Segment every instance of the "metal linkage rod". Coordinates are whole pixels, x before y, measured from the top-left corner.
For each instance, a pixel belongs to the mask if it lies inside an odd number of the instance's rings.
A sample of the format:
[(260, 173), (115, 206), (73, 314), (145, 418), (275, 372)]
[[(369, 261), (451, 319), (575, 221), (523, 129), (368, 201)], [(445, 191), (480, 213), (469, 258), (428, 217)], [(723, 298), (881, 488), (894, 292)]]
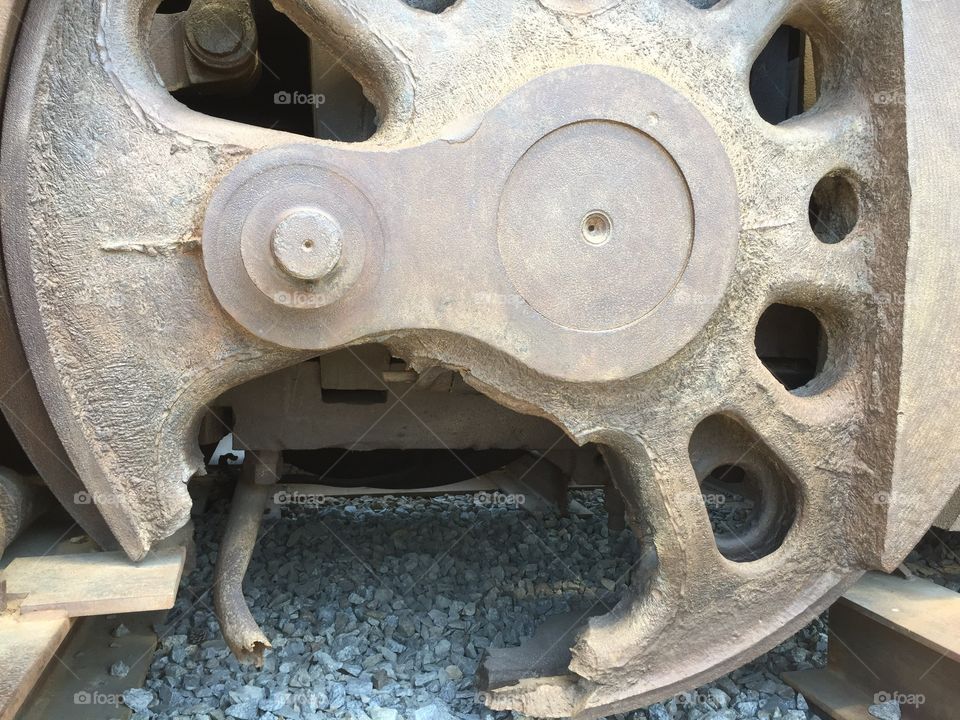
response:
[(243, 594), (242, 585), (256, 542), (264, 510), (273, 485), (276, 481), (280, 454), (275, 452), (256, 454), (249, 451), (236, 488), (218, 555), (213, 592), (215, 610), (224, 638), (234, 654), (242, 662), (252, 662), (262, 668), (264, 651), (272, 646), (252, 615)]

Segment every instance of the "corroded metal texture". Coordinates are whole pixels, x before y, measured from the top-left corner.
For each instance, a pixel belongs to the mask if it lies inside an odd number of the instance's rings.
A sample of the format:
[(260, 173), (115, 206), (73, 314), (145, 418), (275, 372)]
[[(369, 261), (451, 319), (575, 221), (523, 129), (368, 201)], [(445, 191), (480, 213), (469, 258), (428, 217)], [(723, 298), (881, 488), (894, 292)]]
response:
[(0, 468), (0, 555), (30, 522), (34, 520), (43, 508), (46, 499), (39, 484), (29, 481), (8, 468)]
[[(377, 107), (380, 126), (372, 140), (347, 146), (231, 123), (190, 112), (165, 93), (142, 46), (156, 4), (138, 0), (34, 1), (18, 59), (3, 141), (2, 212), (5, 256), (16, 313), (38, 388), (71, 461), (125, 550), (135, 559), (188, 520), (186, 481), (201, 465), (195, 437), (204, 407), (231, 387), (344, 345), (377, 340), (416, 369), (457, 368), (468, 383), (509, 408), (550, 419), (576, 441), (602, 444), (631, 523), (647, 544), (627, 596), (576, 634), (564, 672), (491, 689), (489, 704), (540, 716), (593, 716), (641, 705), (722, 673), (773, 645), (823, 608), (866, 569), (895, 565), (956, 489), (958, 475), (913, 475), (909, 499), (897, 506), (907, 463), (919, 459), (911, 429), (927, 422), (929, 385), (917, 381), (919, 347), (933, 330), (924, 319), (955, 283), (956, 259), (947, 256), (949, 282), (932, 286), (924, 280), (947, 248), (942, 209), (922, 193), (911, 207), (910, 179), (930, 172), (927, 118), (911, 116), (911, 98), (929, 111), (930, 95), (904, 81), (904, 24), (897, 0), (728, 0), (706, 11), (679, 0), (461, 2), (438, 16), (386, 0), (276, 0), (303, 29), (339, 53)], [(715, 539), (700, 492), (701, 470), (731, 462), (730, 449), (706, 440), (718, 422), (759, 458), (751, 465), (786, 509), (757, 541), (762, 557), (748, 561)], [(820, 99), (810, 111), (778, 127), (761, 120), (746, 89), (750, 66), (775, 29), (786, 22), (808, 31), (818, 46)], [(810, 309), (822, 323), (826, 349), (815, 378), (791, 393), (769, 372), (754, 348), (760, 315), (774, 302)], [(859, 219), (842, 243), (821, 242), (808, 217), (811, 194), (823, 178), (850, 182)], [(341, 247), (317, 272), (295, 271), (318, 238), (286, 236), (278, 259), (272, 241), (287, 218), (302, 211), (332, 218)], [(944, 363), (934, 379), (955, 378)], [(717, 628), (736, 629), (718, 645)]]
[(214, 607), (225, 641), (239, 659), (253, 662), (261, 668), (265, 650), (272, 646), (254, 619), (244, 597), (242, 583), (256, 544), (265, 508), (277, 476), (280, 454), (271, 452), (257, 457), (251, 453), (247, 459), (233, 497), (225, 530), (218, 553), (213, 586)]
[[(320, 350), (418, 325), (475, 339), (545, 375), (567, 379), (606, 380), (632, 376), (667, 359), (699, 332), (724, 295), (737, 249), (736, 194), (731, 166), (710, 126), (690, 103), (652, 77), (615, 67), (592, 65), (555, 71), (529, 83), (497, 105), (469, 135), (390, 152), (362, 145), (285, 147), (260, 151), (233, 169), (214, 192), (205, 214), (202, 251), (208, 278), (218, 300), (237, 322), (262, 338), (282, 346)], [(332, 215), (343, 229), (343, 252), (338, 268), (320, 283), (290, 277), (270, 258), (271, 236), (306, 203)], [(582, 239), (582, 223), (600, 208), (615, 215), (610, 240), (599, 245)], [(458, 182), (440, 183), (429, 193), (383, 193), (379, 188), (418, 188), (427, 174), (454, 179), (463, 167), (472, 170)], [(632, 156), (629, 163), (618, 162), (620, 152)]]
[[(5, 272), (0, 272), (0, 387), (0, 409), (24, 450), (52, 493), (102, 549), (112, 550), (117, 548), (116, 540), (95, 504), (88, 502), (76, 502), (77, 498), (88, 498), (86, 490), (52, 424), (45, 408), (29, 366), (16, 323)], [(26, 6), (26, 0), (0, 0), (0, 98), (5, 98), (10, 62)]]
[(888, 569), (910, 550), (912, 539), (902, 528), (930, 525), (930, 503), (912, 491), (919, 485), (928, 487), (932, 496), (954, 496), (939, 523), (960, 531), (960, 492), (955, 479), (960, 473), (960, 458), (954, 448), (955, 420), (958, 414), (956, 349), (960, 344), (960, 328), (942, 308), (953, 307), (960, 292), (960, 249), (955, 240), (960, 221), (960, 209), (952, 199), (960, 189), (960, 176), (955, 169), (960, 161), (960, 117), (954, 104), (942, 99), (959, 97), (960, 79), (950, 70), (956, 56), (956, 40), (946, 28), (957, 19), (960, 9), (952, 5), (906, 0), (903, 6), (906, 86), (902, 101), (906, 104), (907, 136), (912, 197), (910, 220), (912, 241), (909, 246), (904, 312), (902, 373), (897, 434), (897, 445), (884, 562)]

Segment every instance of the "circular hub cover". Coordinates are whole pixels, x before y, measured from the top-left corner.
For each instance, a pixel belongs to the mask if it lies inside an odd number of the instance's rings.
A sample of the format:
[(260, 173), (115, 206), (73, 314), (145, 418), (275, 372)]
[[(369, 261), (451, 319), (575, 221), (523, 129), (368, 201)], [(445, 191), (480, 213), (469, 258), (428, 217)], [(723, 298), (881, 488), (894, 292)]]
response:
[(570, 124), (546, 135), (525, 154), (512, 171), (501, 200), (499, 219), (499, 243), (504, 265), (519, 294), (543, 316), (563, 327), (588, 331), (612, 330), (629, 324), (651, 312), (674, 287), (685, 269), (693, 238), (693, 209), (686, 181), (670, 155), (649, 135), (622, 123), (595, 120)]
[(283, 346), (321, 350), (361, 338), (411, 330), (439, 331), (468, 336), (504, 352), (544, 375), (578, 381), (600, 381), (633, 376), (666, 361), (701, 331), (722, 300), (733, 271), (739, 240), (739, 209), (733, 172), (719, 137), (695, 105), (658, 79), (619, 67), (593, 66), (555, 71), (528, 84), (490, 110), (470, 138), (396, 149), (357, 145), (296, 145), (262, 150), (236, 166), (213, 195), (204, 224), (204, 259), (216, 297), (232, 316), (253, 333)]

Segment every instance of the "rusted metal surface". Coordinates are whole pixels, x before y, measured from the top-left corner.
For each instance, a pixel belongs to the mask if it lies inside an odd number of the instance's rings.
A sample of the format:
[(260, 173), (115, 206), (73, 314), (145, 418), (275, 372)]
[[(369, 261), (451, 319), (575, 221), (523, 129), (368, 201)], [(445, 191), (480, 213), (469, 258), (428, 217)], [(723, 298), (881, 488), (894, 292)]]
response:
[[(116, 540), (94, 503), (76, 501), (87, 497), (86, 490), (48, 416), (24, 351), (8, 289), (6, 271), (0, 275), (0, 408), (21, 445), (53, 494), (72, 516), (103, 549), (110, 550), (118, 547)], [(0, 98), (5, 99), (10, 63), (26, 7), (26, 0), (1, 0), (0, 5)], [(5, 264), (0, 257), (0, 269)]]
[(0, 557), (6, 548), (45, 508), (49, 502), (48, 497), (39, 482), (27, 480), (15, 472), (6, 468), (0, 468)]
[[(273, 450), (333, 447), (361, 451), (382, 448), (513, 449), (571, 451), (577, 446), (550, 422), (542, 418), (516, 415), (463, 383), (459, 375), (443, 377), (424, 375), (416, 387), (384, 382), (381, 373), (390, 359), (360, 348), (356, 359), (352, 352), (342, 352), (274, 373), (233, 389), (217, 399), (218, 406), (229, 407), (235, 419), (234, 432), (248, 447)], [(342, 397), (330, 391), (367, 391), (379, 393), (373, 402), (363, 404), (335, 401)]]
[[(417, 325), (472, 338), (547, 375), (559, 378), (608, 380), (633, 375), (666, 359), (695, 335), (723, 297), (736, 249), (736, 198), (729, 163), (707, 121), (683, 98), (655, 78), (613, 67), (588, 66), (552, 72), (519, 90), (491, 111), (470, 135), (391, 152), (358, 145), (287, 147), (263, 151), (237, 166), (218, 186), (204, 215), (203, 260), (216, 297), (237, 322), (264, 339), (288, 347), (322, 350)], [(335, 217), (343, 232), (343, 256), (332, 276), (313, 283), (288, 276), (270, 256), (271, 238), (285, 217), (306, 205)], [(603, 205), (616, 215), (620, 241), (595, 245), (581, 237), (581, 223)], [(451, 178), (464, 166), (474, 169), (464, 182), (441, 185), (429, 194), (377, 194), (378, 187), (417, 187), (425, 172)], [(618, 151), (635, 155), (635, 162), (617, 171)], [(560, 222), (576, 233), (579, 243), (557, 233)], [(667, 227), (653, 220), (660, 209), (675, 220)], [(529, 116), (531, 127), (517, 126), (516, 117)], [(551, 112), (534, 114), (529, 109), (547, 106)], [(690, 219), (696, 206), (696, 232)], [(671, 197), (656, 196), (667, 187)], [(669, 112), (671, 122), (657, 120)]]
[[(71, 461), (124, 549), (136, 559), (190, 516), (185, 481), (202, 467), (195, 436), (205, 407), (231, 388), (343, 346), (379, 341), (414, 372), (455, 368), (469, 385), (508, 408), (551, 421), (577, 442), (602, 444), (629, 521), (647, 547), (625, 598), (574, 635), (564, 672), (491, 688), (488, 704), (537, 716), (595, 716), (643, 705), (717, 676), (770, 647), (824, 608), (867, 569), (896, 565), (954, 492), (959, 476), (943, 458), (952, 437), (931, 415), (932, 392), (954, 378), (952, 352), (943, 352), (931, 377), (921, 380), (923, 342), (948, 322), (935, 308), (953, 291), (957, 265), (944, 207), (922, 191), (911, 206), (910, 177), (949, 182), (931, 168), (932, 90), (903, 76), (925, 53), (918, 28), (950, 11), (932, 2), (904, 27), (896, 0), (730, 0), (704, 11), (670, 0), (459, 3), (439, 16), (415, 11), (396, 1), (276, 0), (304, 31), (337, 51), (377, 107), (380, 126), (371, 141), (344, 146), (228, 122), (190, 112), (166, 93), (141, 46), (155, 7), (143, 0), (35, 1), (17, 65), (3, 141), (2, 196), (4, 251), (16, 314), (39, 391)], [(729, 556), (712, 532), (700, 490), (702, 457), (728, 463), (730, 447), (712, 449), (710, 425), (718, 422), (761, 457), (753, 468), (776, 498), (760, 537), (749, 539), (760, 559)], [(759, 117), (745, 88), (752, 62), (779, 25), (788, 22), (809, 32), (823, 55), (820, 102), (810, 112), (774, 128)], [(774, 302), (810, 309), (822, 324), (828, 350), (813, 380), (790, 393), (756, 357), (755, 327)], [(840, 174), (853, 184), (860, 220), (842, 243), (820, 243), (808, 220), (810, 195), (823, 178)], [(239, 554), (228, 575), (234, 611), (221, 612), (231, 644), (255, 653), (262, 638), (243, 618), (238, 587), (255, 538), (252, 513), (244, 512), (223, 548)], [(283, 223), (299, 212), (329, 219), (341, 247), (317, 268), (303, 267), (313, 233), (287, 237)], [(876, 101), (878, 88), (907, 102)], [(718, 628), (736, 630), (718, 645)]]
[(591, 606), (578, 607), (567, 613), (552, 616), (539, 626), (533, 636), (525, 641), (519, 648), (503, 649), (492, 648), (488, 651), (478, 672), (478, 683), (482, 692), (489, 692), (521, 682), (529, 678), (558, 678), (560, 683), (571, 660), (570, 648), (577, 636), (585, 627), (591, 617), (602, 615), (605, 611), (605, 603), (599, 602)]
[(911, 547), (910, 533), (897, 532), (897, 528), (929, 525), (931, 507), (912, 490), (920, 483), (928, 484), (932, 496), (954, 499), (939, 525), (960, 530), (960, 492), (954, 479), (960, 474), (960, 456), (953, 445), (954, 427), (960, 408), (954, 393), (944, 393), (944, 387), (955, 387), (957, 374), (956, 349), (960, 344), (960, 328), (942, 312), (960, 293), (960, 248), (953, 240), (959, 221), (957, 205), (949, 201), (960, 189), (960, 176), (953, 169), (960, 160), (960, 117), (952, 103), (944, 103), (942, 98), (959, 96), (960, 80), (952, 68), (956, 59), (955, 39), (945, 28), (956, 20), (959, 7), (920, 0), (903, 0), (906, 86), (904, 97), (911, 186), (911, 236), (924, 242), (910, 242), (904, 303), (903, 354), (896, 451), (884, 562), (890, 571)]
[(191, 3), (188, 10), (180, 13), (157, 14), (149, 29), (148, 49), (153, 64), (168, 91), (176, 91), (191, 88), (208, 93), (235, 93), (251, 86), (256, 80), (261, 70), (257, 53), (257, 31), (249, 0), (197, 0)]
[(263, 515), (277, 479), (279, 457), (277, 453), (266, 452), (259, 455), (250, 454), (245, 462), (242, 475), (238, 481), (216, 563), (213, 589), (214, 607), (225, 641), (240, 660), (254, 662), (258, 667), (262, 665), (264, 651), (272, 646), (252, 616), (243, 594), (242, 583), (255, 546)]
[(956, 717), (960, 691), (956, 681), (960, 674), (960, 595), (928, 581), (870, 573), (842, 597), (830, 610), (828, 663), (826, 668), (788, 673), (783, 678), (817, 708), (818, 714), (833, 720), (869, 720), (869, 706), (885, 703), (896, 704), (905, 720), (949, 720)]

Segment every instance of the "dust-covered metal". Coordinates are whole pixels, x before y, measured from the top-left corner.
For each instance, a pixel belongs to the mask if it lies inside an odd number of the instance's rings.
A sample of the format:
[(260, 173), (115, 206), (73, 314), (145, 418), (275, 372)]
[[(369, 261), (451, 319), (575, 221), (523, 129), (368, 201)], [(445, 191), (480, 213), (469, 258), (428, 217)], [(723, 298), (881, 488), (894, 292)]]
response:
[[(77, 498), (88, 498), (87, 492), (50, 419), (30, 369), (16, 321), (7, 283), (6, 272), (0, 274), (0, 369), (0, 407), (13, 432), (50, 491), (102, 549), (111, 550), (118, 547), (114, 536), (94, 502), (77, 502)], [(10, 65), (21, 22), (26, 12), (26, 0), (0, 0), (0, 96), (5, 100)], [(25, 50), (28, 55), (34, 50)]]
[(225, 641), (238, 658), (262, 666), (264, 652), (272, 646), (254, 619), (244, 597), (242, 584), (255, 547), (263, 515), (277, 478), (279, 455), (273, 451), (259, 455), (250, 454), (244, 465), (243, 472), (235, 490), (214, 573), (213, 593), (214, 607)]
[[(275, 0), (306, 33), (339, 54), (377, 108), (379, 131), (367, 142), (339, 145), (229, 122), (190, 111), (167, 94), (143, 46), (157, 2), (33, 0), (15, 70), (2, 145), (2, 216), (6, 272), (32, 375), (73, 466), (124, 549), (135, 559), (188, 520), (186, 482), (202, 465), (195, 438), (206, 407), (231, 388), (343, 346), (379, 341), (415, 372), (454, 367), (469, 385), (510, 409), (551, 420), (577, 442), (601, 444), (632, 527), (646, 542), (629, 591), (612, 612), (590, 618), (551, 673), (491, 687), (488, 704), (537, 716), (597, 716), (643, 705), (721, 674), (775, 644), (829, 604), (867, 568), (894, 568), (955, 492), (959, 475), (942, 389), (955, 379), (957, 329), (940, 309), (958, 287), (958, 247), (948, 234), (949, 154), (960, 129), (940, 103), (957, 92), (945, 56), (953, 8), (910, 0), (729, 0), (705, 11), (679, 0), (461, 2), (436, 15), (390, 0)], [(818, 46), (820, 98), (808, 112), (776, 127), (761, 119), (747, 89), (750, 67), (783, 23), (804, 29)], [(715, 538), (700, 491), (704, 474), (736, 460), (747, 453), (756, 497), (773, 499), (746, 554)], [(808, 310), (824, 341), (811, 352), (812, 375), (790, 390), (758, 357), (757, 327), (772, 304)], [(341, 247), (317, 264), (303, 262), (310, 248), (275, 234), (289, 216), (306, 209), (336, 231)], [(850, 220), (842, 242), (822, 242), (810, 221), (811, 196), (824, 178), (848, 189), (848, 204), (824, 217)], [(713, 442), (717, 426), (732, 444)]]
[[(729, 161), (708, 123), (689, 102), (655, 78), (617, 67), (587, 66), (555, 71), (529, 83), (491, 110), (470, 136), (391, 151), (361, 145), (285, 147), (258, 152), (235, 168), (218, 186), (204, 216), (203, 255), (211, 285), (222, 306), (243, 326), (264, 339), (288, 347), (324, 350), (361, 338), (420, 326), (474, 338), (550, 377), (605, 380), (630, 376), (664, 361), (699, 332), (724, 295), (737, 249), (736, 192)], [(343, 227), (343, 268), (321, 282), (273, 281), (284, 271), (270, 254), (269, 227), (304, 203), (314, 204)], [(607, 243), (590, 242), (581, 237), (585, 218), (607, 212), (616, 228)], [(454, 178), (464, 166), (472, 171), (463, 181), (435, 184), (432, 193), (382, 193), (380, 187), (417, 188), (428, 175)], [(490, 322), (491, 305), (498, 304), (499, 323)], [(617, 161), (624, 152), (632, 158), (628, 164)]]
[(9, 545), (40, 513), (44, 507), (47, 496), (39, 482), (26, 479), (8, 468), (0, 468), (0, 557)]
[(147, 46), (152, 62), (164, 85), (170, 91), (193, 89), (207, 93), (237, 93), (255, 84), (261, 70), (257, 50), (258, 39), (256, 26), (249, 0), (194, 0), (186, 11), (173, 13), (158, 13), (150, 25)]

